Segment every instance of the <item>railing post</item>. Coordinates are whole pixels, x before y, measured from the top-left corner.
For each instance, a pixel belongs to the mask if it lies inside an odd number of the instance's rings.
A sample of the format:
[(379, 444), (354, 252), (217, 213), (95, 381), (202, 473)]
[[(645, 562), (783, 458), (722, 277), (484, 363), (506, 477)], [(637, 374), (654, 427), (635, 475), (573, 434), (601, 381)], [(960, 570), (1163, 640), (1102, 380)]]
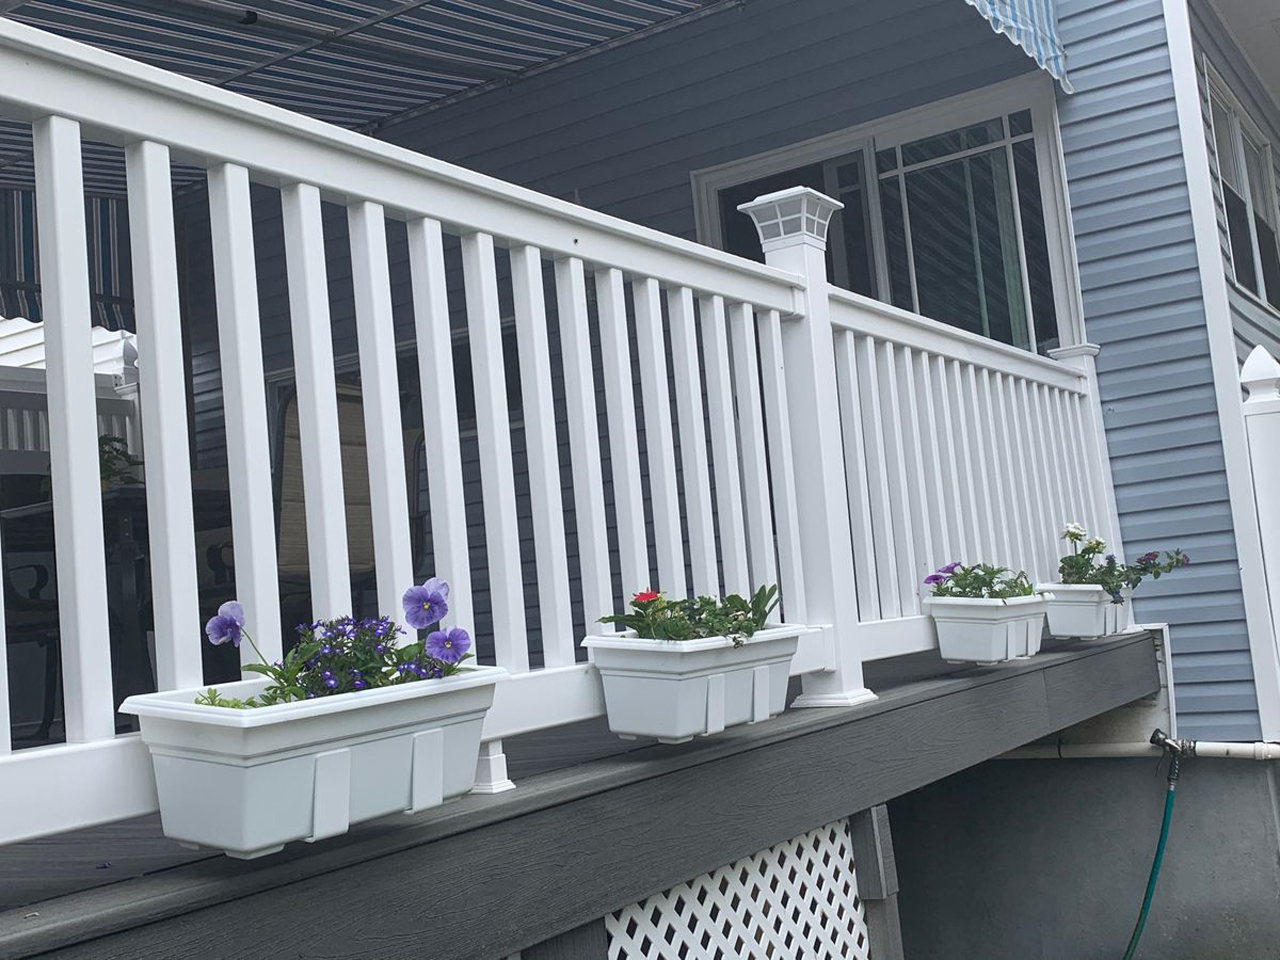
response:
[(737, 208), (754, 219), (768, 264), (804, 277), (805, 286), (797, 317), (783, 321), (782, 341), (796, 483), (798, 524), (808, 622), (828, 626), (834, 639), (828, 670), (803, 675), (803, 691), (795, 706), (843, 706), (875, 698), (863, 683), (861, 650), (857, 641), (858, 618), (832, 326), (830, 319), (825, 253), (828, 220), (843, 205), (809, 188), (797, 187), (760, 197)]
[(1246, 393), (1243, 408), (1263, 557), (1264, 577), (1269, 597), (1273, 642), (1280, 641), (1280, 555), (1280, 494), (1277, 490), (1277, 481), (1280, 476), (1280, 364), (1262, 345), (1255, 347), (1244, 363), (1241, 373), (1241, 384)]
[[(1118, 512), (1102, 413), (1096, 366), (1096, 358), (1101, 349), (1097, 344), (1083, 342), (1048, 351), (1049, 356), (1066, 364), (1079, 372), (1086, 382), (1088, 422), (1085, 426), (1094, 441), (1091, 445), (1091, 461), (1088, 465), (1089, 481), (1099, 485), (1095, 493), (1101, 494), (1106, 529), (1098, 530), (1097, 535), (1102, 536), (1117, 556), (1123, 558), (1124, 550), (1118, 518)], [(1068, 522), (1079, 522), (1079, 517), (1061, 517), (1054, 525), (1053, 536)]]

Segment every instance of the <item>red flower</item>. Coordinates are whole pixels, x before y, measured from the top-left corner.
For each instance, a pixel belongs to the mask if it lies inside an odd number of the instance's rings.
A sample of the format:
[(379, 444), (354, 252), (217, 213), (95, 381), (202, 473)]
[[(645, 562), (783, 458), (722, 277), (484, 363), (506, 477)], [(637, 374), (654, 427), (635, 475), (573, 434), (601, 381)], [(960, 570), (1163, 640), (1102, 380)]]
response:
[(658, 592), (650, 590), (646, 590), (633, 594), (632, 603), (642, 603), (656, 600), (661, 596)]

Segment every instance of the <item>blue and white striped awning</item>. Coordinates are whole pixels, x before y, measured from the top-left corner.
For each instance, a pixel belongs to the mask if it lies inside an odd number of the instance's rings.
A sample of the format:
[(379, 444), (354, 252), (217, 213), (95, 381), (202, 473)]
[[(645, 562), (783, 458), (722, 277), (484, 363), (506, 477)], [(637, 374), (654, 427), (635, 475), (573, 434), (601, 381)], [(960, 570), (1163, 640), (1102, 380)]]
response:
[(1067, 75), (1065, 53), (1058, 36), (1056, 0), (965, 0), (988, 20), (995, 31), (1004, 35), (1027, 52), (1044, 70), (1057, 79), (1067, 93), (1073, 92)]

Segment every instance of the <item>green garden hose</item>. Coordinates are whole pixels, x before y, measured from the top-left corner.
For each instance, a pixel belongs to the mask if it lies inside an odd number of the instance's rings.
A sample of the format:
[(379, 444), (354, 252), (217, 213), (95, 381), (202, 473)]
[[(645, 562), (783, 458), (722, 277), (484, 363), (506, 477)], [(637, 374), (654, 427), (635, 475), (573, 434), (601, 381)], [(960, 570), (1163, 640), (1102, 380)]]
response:
[[(1168, 778), (1168, 785), (1161, 828), (1141, 909), (1127, 948), (1123, 956), (1123, 960), (1133, 960), (1146, 923), (1156, 886), (1167, 842), (1174, 805), (1176, 788), (1180, 765), (1180, 748), (1172, 741), (1165, 740), (1159, 744), (1170, 752), (1170, 768)], [(1158, 742), (1154, 734), (1152, 742)]]

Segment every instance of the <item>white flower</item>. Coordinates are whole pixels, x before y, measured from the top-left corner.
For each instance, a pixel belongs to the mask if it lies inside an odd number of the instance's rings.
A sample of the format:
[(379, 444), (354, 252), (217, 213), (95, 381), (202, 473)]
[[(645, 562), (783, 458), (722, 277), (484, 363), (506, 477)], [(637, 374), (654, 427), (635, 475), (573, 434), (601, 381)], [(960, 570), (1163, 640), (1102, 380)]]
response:
[(1073, 522), (1066, 524), (1063, 530), (1062, 538), (1070, 541), (1076, 541), (1081, 539), (1086, 536), (1087, 532), (1083, 526), (1078, 523)]
[(1106, 548), (1106, 542), (1100, 538), (1095, 537), (1089, 540), (1085, 543), (1085, 547), (1096, 551), (1100, 552)]

